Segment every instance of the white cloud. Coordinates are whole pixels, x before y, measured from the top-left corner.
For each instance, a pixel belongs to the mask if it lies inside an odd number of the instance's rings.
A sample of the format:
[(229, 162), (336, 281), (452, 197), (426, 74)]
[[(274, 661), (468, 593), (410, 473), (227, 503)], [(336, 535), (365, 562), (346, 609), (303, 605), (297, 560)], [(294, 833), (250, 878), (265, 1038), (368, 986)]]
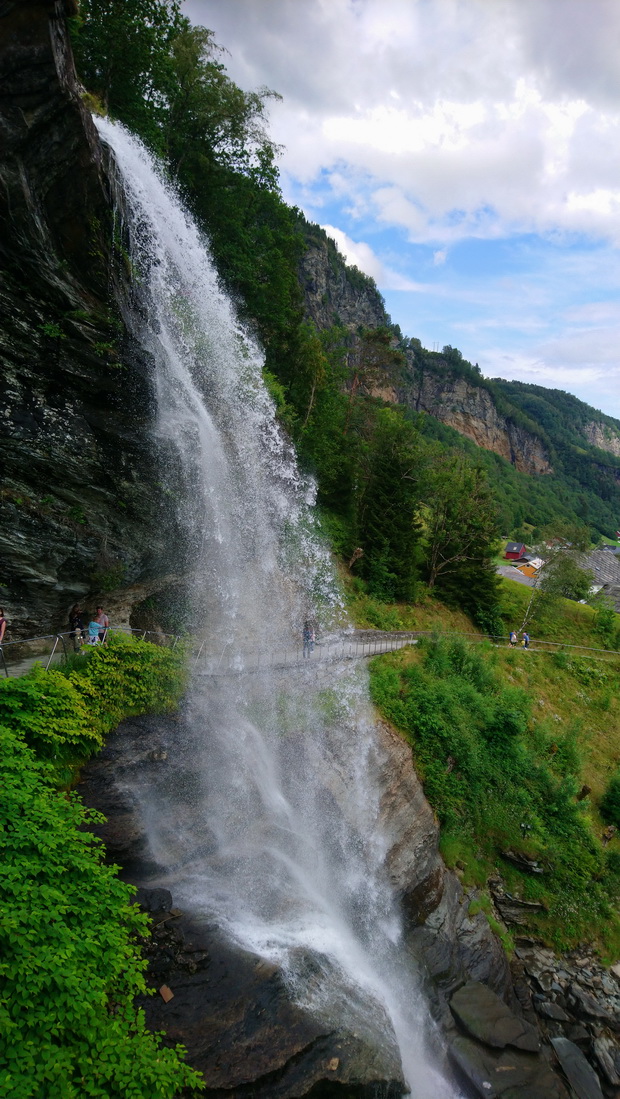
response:
[[(307, 183), (327, 169), (339, 167), (332, 179), (344, 178), (353, 194), (373, 179), (375, 191), (397, 190), (401, 202), (391, 202), (391, 217), (416, 240), (458, 240), (472, 233), (483, 238), (516, 231), (589, 233), (619, 241), (620, 166), (620, 104), (617, 97), (616, 49), (620, 26), (620, 4), (612, 0), (404, 0), (252, 0), (189, 0), (184, 10), (213, 29), (231, 52), (228, 69), (245, 87), (273, 86), (285, 99), (273, 107), (274, 136), (285, 145), (284, 171)], [(455, 224), (452, 211), (463, 212)], [(419, 212), (412, 223), (411, 206)]]
[[(247, 90), (267, 84), (285, 97), (271, 106), (272, 136), (286, 147), (281, 163), (284, 195), (327, 227), (348, 260), (373, 276), (385, 293), (395, 292), (391, 308), (403, 331), (443, 344), (467, 340), (462, 352), (488, 372), (570, 389), (599, 407), (611, 408), (620, 379), (620, 325), (614, 303), (620, 293), (616, 253), (620, 240), (620, 103), (617, 80), (617, 47), (620, 36), (619, 0), (299, 0), (186, 0), (184, 11), (213, 30), (231, 55), (224, 58), (230, 75)], [(500, 270), (492, 266), (503, 247)]]
[(408, 279), (385, 265), (366, 242), (361, 241), (356, 242), (341, 230), (333, 226), (325, 224), (321, 227), (335, 242), (348, 264), (356, 266), (363, 272), (373, 278), (379, 284), (386, 289), (420, 292), (428, 291), (428, 287)]

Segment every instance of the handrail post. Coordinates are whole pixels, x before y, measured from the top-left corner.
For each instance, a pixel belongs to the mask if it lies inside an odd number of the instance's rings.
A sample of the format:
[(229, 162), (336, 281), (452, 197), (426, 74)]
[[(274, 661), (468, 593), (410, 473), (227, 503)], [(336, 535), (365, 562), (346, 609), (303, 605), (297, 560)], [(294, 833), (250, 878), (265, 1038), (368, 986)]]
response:
[(67, 647), (65, 641), (64, 636), (65, 635), (61, 634), (57, 636), (59, 636), (62, 644), (63, 649), (63, 653), (65, 661), (68, 659)]
[(50, 665), (56, 650), (58, 643), (59, 637), (60, 636), (56, 635), (53, 648), (45, 668), (46, 671), (49, 670)]
[(1, 656), (5, 674), (5, 677), (8, 678), (9, 676), (8, 666), (7, 666), (2, 644), (0, 644), (0, 656)]

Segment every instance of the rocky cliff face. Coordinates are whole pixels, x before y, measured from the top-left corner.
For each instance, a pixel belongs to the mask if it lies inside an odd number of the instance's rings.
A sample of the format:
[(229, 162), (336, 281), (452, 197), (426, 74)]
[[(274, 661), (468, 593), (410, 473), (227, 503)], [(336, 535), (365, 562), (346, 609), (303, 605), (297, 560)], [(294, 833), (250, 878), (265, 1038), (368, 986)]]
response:
[(302, 258), (300, 269), (300, 282), (304, 298), (306, 315), (312, 320), (319, 330), (324, 330), (337, 323), (354, 330), (359, 327), (374, 328), (388, 324), (390, 319), (385, 310), (383, 300), (372, 280), (349, 268), (333, 244), (322, 231), (313, 226), (314, 231), (307, 239), (308, 246)]
[(583, 433), (588, 442), (599, 449), (620, 457), (620, 432), (616, 431), (610, 426), (602, 421), (592, 421), (583, 426)]
[(491, 395), (486, 389), (469, 384), (465, 378), (445, 373), (422, 371), (414, 367), (411, 382), (401, 394), (401, 399), (412, 408), (432, 415), (467, 437), (479, 446), (501, 455), (519, 470), (529, 474), (549, 474), (553, 472), (546, 449), (539, 438), (502, 416), (498, 411)]
[(165, 554), (167, 526), (149, 434), (152, 406), (147, 367), (127, 338), (118, 305), (122, 292), (122, 252), (114, 253), (113, 196), (104, 158), (92, 119), (81, 101), (64, 21), (75, 5), (57, 0), (5, 0), (0, 5), (0, 75), (4, 92), (0, 104), (0, 134), (3, 151), (0, 194), (0, 359), (2, 366), (0, 385), (0, 466), (3, 478), (0, 493), (0, 603), (4, 605), (14, 638), (64, 628), (69, 607), (76, 601), (105, 599), (126, 620), (133, 606), (160, 585), (160, 576), (172, 567)]

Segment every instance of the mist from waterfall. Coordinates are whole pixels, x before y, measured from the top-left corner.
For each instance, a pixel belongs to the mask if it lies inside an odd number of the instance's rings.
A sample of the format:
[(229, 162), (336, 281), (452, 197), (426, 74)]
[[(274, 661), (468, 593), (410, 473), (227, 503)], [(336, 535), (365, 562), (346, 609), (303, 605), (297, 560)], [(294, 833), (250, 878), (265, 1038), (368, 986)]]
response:
[[(403, 938), (402, 920), (384, 865), (391, 838), (381, 831), (377, 773), (382, 761), (368, 698), (367, 673), (360, 662), (321, 664), (310, 658), (284, 670), (269, 663), (270, 650), (299, 651), (303, 621), (311, 618), (322, 637), (346, 624), (337, 580), (313, 513), (314, 485), (297, 470), (293, 450), (277, 424), (273, 404), (263, 384), (261, 352), (240, 323), (218, 280), (204, 239), (144, 147), (121, 127), (98, 118), (99, 134), (111, 146), (122, 181), (124, 232), (139, 285), (139, 304), (128, 310), (128, 324), (152, 360), (157, 406), (156, 447), (161, 468), (168, 466), (193, 571), (189, 589), (193, 626), (206, 640), (190, 691), (186, 740), (179, 744), (174, 788), (147, 793), (143, 807), (154, 857), (177, 904), (212, 917), (234, 941), (281, 966), (296, 1000), (336, 1026), (346, 1024), (380, 1048), (391, 1049), (395, 1033), (405, 1076), (416, 1099), (447, 1099), (456, 1093), (437, 1069), (427, 1047), (428, 1014)], [(202, 674), (218, 672), (224, 661), (231, 674)]]

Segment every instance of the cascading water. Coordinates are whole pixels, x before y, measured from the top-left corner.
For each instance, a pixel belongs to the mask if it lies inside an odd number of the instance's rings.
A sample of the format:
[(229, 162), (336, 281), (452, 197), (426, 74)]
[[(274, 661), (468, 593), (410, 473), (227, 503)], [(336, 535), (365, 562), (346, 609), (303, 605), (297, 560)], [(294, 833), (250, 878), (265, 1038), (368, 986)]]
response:
[(455, 1096), (453, 1089), (434, 1067), (424, 1041), (427, 1013), (402, 941), (401, 921), (384, 868), (389, 842), (378, 822), (380, 792), (373, 780), (378, 757), (364, 669), (344, 663), (315, 667), (312, 658), (284, 671), (268, 659), (274, 649), (295, 651), (305, 619), (311, 618), (326, 632), (342, 621), (342, 609), (328, 553), (318, 536), (312, 512), (313, 488), (299, 475), (291, 449), (279, 429), (261, 375), (261, 354), (240, 326), (219, 284), (203, 238), (141, 144), (119, 126), (96, 120), (121, 172), (131, 257), (141, 281), (141, 306), (128, 319), (153, 361), (158, 410), (158, 444), (183, 484), (179, 507), (194, 563), (190, 595), (194, 620), (206, 643), (190, 693), (188, 743), (178, 745), (179, 758), (187, 758), (186, 779), (171, 790), (147, 793), (144, 805), (154, 857), (178, 901), (196, 911), (208, 911), (234, 940), (280, 965), (298, 1002), (332, 1020), (351, 1020), (378, 1048), (398, 1042), (404, 1074), (414, 1096), (425, 1099)]

